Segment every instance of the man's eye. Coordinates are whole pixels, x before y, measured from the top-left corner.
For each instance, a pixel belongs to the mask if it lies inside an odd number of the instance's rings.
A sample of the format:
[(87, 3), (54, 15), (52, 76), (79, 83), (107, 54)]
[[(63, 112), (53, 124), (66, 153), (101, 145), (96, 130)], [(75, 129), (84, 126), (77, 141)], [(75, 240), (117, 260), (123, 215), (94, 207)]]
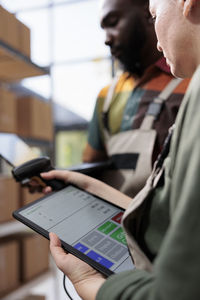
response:
[(117, 17), (113, 17), (108, 20), (108, 24), (111, 28), (112, 27), (116, 26), (118, 22), (118, 18)]

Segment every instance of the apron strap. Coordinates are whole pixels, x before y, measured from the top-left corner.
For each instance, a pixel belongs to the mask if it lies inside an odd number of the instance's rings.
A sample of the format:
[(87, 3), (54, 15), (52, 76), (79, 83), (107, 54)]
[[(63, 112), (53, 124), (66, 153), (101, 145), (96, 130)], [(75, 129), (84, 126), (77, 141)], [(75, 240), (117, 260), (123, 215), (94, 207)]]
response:
[(104, 102), (103, 109), (103, 113), (104, 113), (108, 112), (110, 105), (111, 104), (115, 89), (119, 79), (122, 73), (122, 72), (119, 71), (115, 77), (114, 77), (108, 90), (108, 92)]
[(114, 92), (117, 85), (119, 79), (122, 74), (122, 71), (118, 71), (116, 76), (114, 77), (110, 86), (108, 90), (107, 96), (106, 96), (103, 107), (102, 111), (103, 123), (104, 126), (103, 127), (104, 134), (106, 139), (108, 139), (110, 136), (108, 122), (108, 111), (113, 98)]
[(147, 111), (145, 118), (144, 118), (142, 123), (140, 129), (145, 130), (149, 130), (153, 128), (153, 124), (154, 122), (158, 117), (161, 111), (162, 107), (164, 103), (170, 96), (175, 89), (180, 83), (183, 80), (179, 78), (173, 78), (167, 85), (164, 89), (150, 104)]
[(165, 140), (163, 149), (157, 160), (154, 164), (153, 170), (148, 178), (144, 187), (133, 199), (126, 210), (123, 216), (123, 221), (122, 223), (126, 233), (128, 245), (135, 264), (138, 269), (152, 271), (153, 267), (150, 259), (153, 259), (154, 257), (147, 245), (144, 238), (143, 238), (140, 230), (144, 231), (146, 226), (148, 226), (148, 218), (144, 218), (145, 212), (150, 210), (149, 209), (148, 205), (151, 204), (150, 198), (151, 192), (155, 189), (159, 182), (162, 177), (164, 170), (164, 165), (163, 163), (169, 152), (170, 148), (171, 141), (175, 125), (173, 125), (169, 130), (168, 136)]

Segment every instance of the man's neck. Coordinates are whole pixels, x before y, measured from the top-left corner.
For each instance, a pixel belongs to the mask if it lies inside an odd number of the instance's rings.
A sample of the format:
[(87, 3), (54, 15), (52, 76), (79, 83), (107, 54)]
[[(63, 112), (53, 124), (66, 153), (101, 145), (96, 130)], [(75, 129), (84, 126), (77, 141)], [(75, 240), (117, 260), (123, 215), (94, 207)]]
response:
[(136, 75), (130, 75), (135, 78), (134, 79), (137, 87), (143, 85), (149, 81), (153, 78), (157, 76), (162, 72), (166, 72), (165, 73), (170, 75), (171, 74), (170, 69), (167, 65), (164, 57), (162, 57), (155, 63), (151, 65), (145, 70), (143, 75), (140, 77), (134, 76)]

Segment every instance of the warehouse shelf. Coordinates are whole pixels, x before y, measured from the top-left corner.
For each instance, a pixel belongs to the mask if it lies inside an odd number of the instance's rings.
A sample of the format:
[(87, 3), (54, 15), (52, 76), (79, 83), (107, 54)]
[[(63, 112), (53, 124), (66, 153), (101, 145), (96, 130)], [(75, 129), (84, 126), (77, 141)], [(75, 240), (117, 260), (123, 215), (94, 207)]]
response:
[[(0, 224), (0, 248), (3, 259), (5, 259), (5, 267), (3, 263), (3, 273), (7, 283), (10, 280), (8, 285), (2, 282), (1, 286), (0, 293), (4, 294), (3, 299), (0, 295), (0, 299), (9, 300), (9, 299), (16, 300), (22, 299), (26, 296), (32, 294), (45, 295), (47, 300), (52, 300), (56, 299), (57, 289), (57, 278), (55, 272), (56, 268), (52, 266), (51, 259), (49, 259), (50, 264), (48, 267), (48, 250), (45, 245), (43, 249), (45, 257), (44, 262), (40, 267), (36, 264), (36, 268), (32, 272), (32, 266), (29, 266), (29, 262), (35, 259), (39, 255), (31, 256), (32, 251), (26, 251), (31, 255), (26, 255), (22, 256), (22, 252), (27, 250), (25, 243), (33, 245), (33, 249), (37, 249), (37, 239), (34, 238), (35, 232), (23, 224), (13, 219), (7, 222), (2, 221), (7, 220), (14, 210), (9, 207), (8, 198), (14, 201), (14, 193), (16, 197), (16, 206), (23, 202), (22, 199), (28, 198), (25, 192), (14, 190), (7, 199), (6, 197), (1, 197), (3, 205), (8, 205), (8, 210), (7, 219), (4, 215)], [(22, 80), (32, 77), (41, 76), (46, 76), (51, 79), (50, 66), (40, 66), (32, 61), (30, 57), (31, 50), (30, 39), (30, 29), (18, 20), (16, 24), (15, 16), (1, 7), (1, 13), (5, 13), (5, 24), (4, 29), (10, 26), (13, 30), (9, 35), (5, 29), (0, 39), (0, 82), (1, 90), (16, 96), (6, 98), (4, 94), (1, 95), (1, 103), (5, 104), (6, 109), (4, 114), (11, 112), (12, 121), (16, 115), (16, 126), (5, 129), (2, 125), (1, 131), (7, 130), (16, 134), (18, 120), (22, 120), (21, 116), (18, 118), (18, 106), (15, 107), (14, 101), (24, 97), (21, 94), (18, 98), (16, 93), (11, 87), (22, 85)], [(46, 135), (42, 131), (37, 134), (32, 133), (30, 129), (30, 135), (28, 129), (26, 134), (22, 138), (23, 132), (18, 131), (19, 136), (24, 142), (30, 146), (39, 148), (43, 155), (53, 156), (54, 142), (51, 138), (51, 133)], [(41, 96), (34, 93), (27, 95), (27, 102), (31, 103), (31, 95), (35, 102), (41, 100)], [(6, 166), (4, 171), (4, 165), (0, 172), (6, 176), (10, 176), (10, 168)], [(50, 115), (51, 111), (44, 104), (39, 111)], [(34, 120), (42, 119), (47, 125), (48, 121), (44, 117), (45, 114), (41, 113), (43, 119), (39, 118), (36, 111)], [(28, 110), (20, 108), (24, 115), (28, 116)], [(26, 270), (23, 270), (26, 265), (28, 271), (34, 275), (27, 276)], [(52, 102), (51, 99), (43, 99), (51, 106)], [(14, 262), (11, 269), (9, 265), (12, 257)], [(36, 127), (32, 126), (32, 118), (30, 124), (30, 128)], [(12, 276), (15, 277), (12, 284)], [(40, 287), (41, 292), (37, 291)], [(9, 22), (10, 18), (13, 23)], [(17, 266), (17, 258), (19, 262)], [(18, 40), (15, 44), (16, 38)], [(7, 191), (5, 186), (5, 193)], [(20, 280), (18, 279), (20, 273)], [(45, 126), (42, 128), (45, 130)]]
[(20, 80), (25, 78), (37, 76), (47, 75), (51, 72), (50, 71), (49, 67), (43, 67), (39, 66), (33, 62), (32, 62), (30, 58), (24, 55), (18, 51), (14, 49), (5, 43), (1, 40), (0, 41), (0, 80), (3, 81), (13, 81)]
[(0, 224), (0, 239), (6, 237), (10, 236), (10, 235), (25, 234), (32, 233), (33, 231), (23, 224), (17, 221), (12, 221), (8, 222)]
[(30, 146), (35, 146), (48, 147), (50, 147), (48, 148), (53, 147), (53, 142), (51, 141), (46, 140), (42, 139), (33, 138), (27, 137), (19, 136), (22, 140)]

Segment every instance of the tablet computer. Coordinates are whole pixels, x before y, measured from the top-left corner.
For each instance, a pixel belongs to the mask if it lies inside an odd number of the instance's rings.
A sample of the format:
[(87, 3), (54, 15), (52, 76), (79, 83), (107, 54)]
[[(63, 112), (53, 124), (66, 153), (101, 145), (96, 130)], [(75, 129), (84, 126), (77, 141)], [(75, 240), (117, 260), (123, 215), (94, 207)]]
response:
[(123, 209), (81, 189), (73, 185), (68, 185), (59, 191), (47, 195), (13, 212), (13, 216), (18, 220), (45, 237), (49, 240), (49, 232), (53, 232), (57, 234), (61, 241), (62, 246), (67, 252), (71, 253), (84, 261), (102, 273), (107, 276), (122, 271), (133, 269), (134, 265), (132, 261), (127, 247), (125, 235), (121, 225), (121, 219), (124, 212)]

